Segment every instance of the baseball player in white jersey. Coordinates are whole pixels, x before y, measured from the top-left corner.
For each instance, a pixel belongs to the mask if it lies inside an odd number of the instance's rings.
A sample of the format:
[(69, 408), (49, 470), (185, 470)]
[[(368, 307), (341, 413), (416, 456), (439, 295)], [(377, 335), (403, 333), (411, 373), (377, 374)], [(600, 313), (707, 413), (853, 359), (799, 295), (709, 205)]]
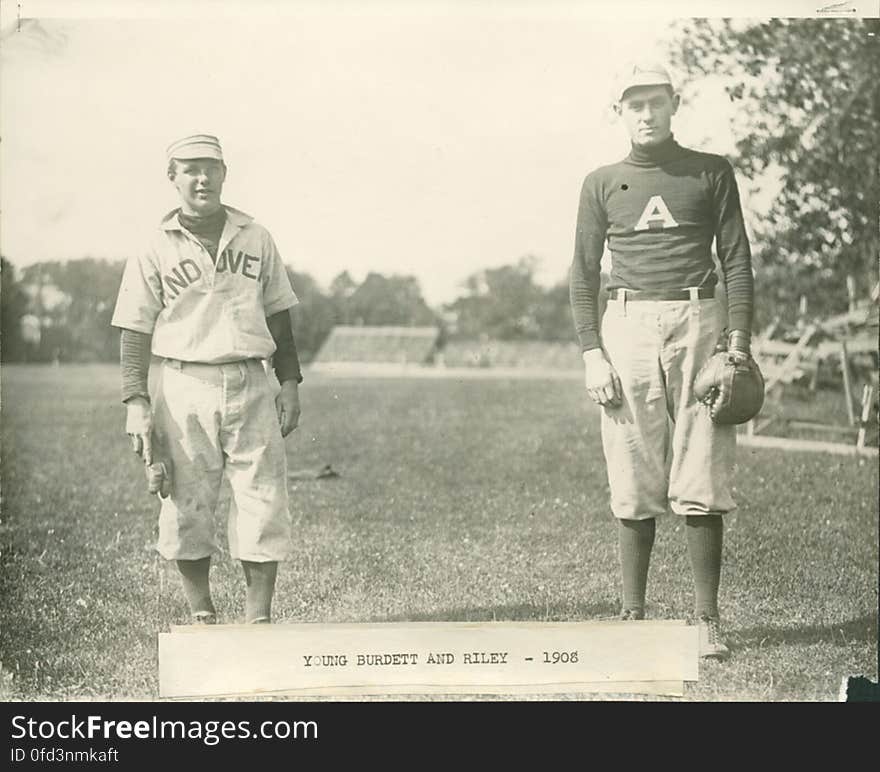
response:
[[(161, 460), (168, 477), (160, 506), (158, 550), (163, 557), (176, 561), (195, 623), (215, 623), (217, 616), (209, 586), (210, 559), (216, 548), (212, 525), (222, 479), (227, 477), (232, 494), (227, 518), (230, 555), (242, 563), (247, 586), (246, 622), (269, 623), (278, 563), (288, 555), (290, 535), (284, 437), (297, 427), (300, 412), (298, 386), (302, 379), (288, 310), (298, 302), (271, 234), (246, 214), (220, 202), (227, 171), (219, 141), (212, 135), (191, 135), (174, 143), (167, 148), (168, 176), (179, 194), (180, 206), (165, 216), (146, 250), (126, 263), (112, 323), (121, 330), (122, 397), (127, 409), (126, 428), (134, 449), (148, 465)], [(263, 361), (271, 359), (281, 389), (271, 382)], [(158, 366), (147, 381), (151, 354)]]

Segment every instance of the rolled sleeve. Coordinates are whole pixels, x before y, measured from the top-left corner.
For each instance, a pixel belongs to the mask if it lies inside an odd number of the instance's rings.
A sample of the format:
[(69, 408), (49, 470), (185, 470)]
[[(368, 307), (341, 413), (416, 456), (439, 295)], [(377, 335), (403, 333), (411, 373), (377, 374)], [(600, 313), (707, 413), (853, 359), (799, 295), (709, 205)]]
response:
[(141, 256), (129, 258), (126, 262), (114, 312), (111, 322), (112, 326), (149, 334), (153, 332), (157, 318), (164, 306), (160, 271), (149, 253)]

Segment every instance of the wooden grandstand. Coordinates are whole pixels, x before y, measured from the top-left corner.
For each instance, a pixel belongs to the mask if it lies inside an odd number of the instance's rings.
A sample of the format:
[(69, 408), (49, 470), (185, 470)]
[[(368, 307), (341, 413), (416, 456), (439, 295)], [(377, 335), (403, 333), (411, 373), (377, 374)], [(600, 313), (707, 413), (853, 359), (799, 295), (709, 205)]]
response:
[(488, 340), (480, 341), (458, 340), (448, 342), (443, 351), (443, 356), (446, 366), (451, 367), (511, 368), (545, 370), (582, 370), (581, 348), (574, 343), (535, 341), (506, 341)]
[(425, 365), (434, 363), (440, 331), (436, 327), (366, 326), (336, 325), (331, 332), (313, 361), (312, 365), (353, 364), (392, 365)]

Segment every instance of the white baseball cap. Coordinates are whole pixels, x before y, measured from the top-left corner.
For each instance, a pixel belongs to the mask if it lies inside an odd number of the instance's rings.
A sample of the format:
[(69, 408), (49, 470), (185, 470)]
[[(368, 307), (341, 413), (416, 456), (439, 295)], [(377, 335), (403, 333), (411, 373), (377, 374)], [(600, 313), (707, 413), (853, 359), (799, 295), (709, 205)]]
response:
[(616, 94), (618, 101), (622, 99), (628, 89), (641, 86), (664, 85), (674, 88), (670, 75), (666, 67), (658, 62), (640, 62), (633, 65), (623, 73)]
[(209, 158), (223, 161), (222, 149), (218, 138), (212, 135), (202, 134), (197, 134), (182, 138), (172, 143), (167, 147), (166, 154), (169, 162), (172, 158), (182, 160), (202, 158)]

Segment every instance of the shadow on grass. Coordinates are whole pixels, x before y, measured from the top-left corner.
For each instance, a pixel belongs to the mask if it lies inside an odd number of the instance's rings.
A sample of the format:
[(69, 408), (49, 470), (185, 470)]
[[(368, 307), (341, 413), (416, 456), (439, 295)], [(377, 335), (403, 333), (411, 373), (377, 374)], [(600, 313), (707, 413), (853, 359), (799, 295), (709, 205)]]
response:
[(822, 626), (799, 626), (795, 625), (783, 626), (765, 625), (742, 630), (731, 630), (731, 637), (735, 639), (739, 645), (760, 648), (793, 644), (832, 643), (838, 645), (848, 645), (852, 643), (878, 643), (878, 614), (874, 613), (849, 620)]
[(476, 622), (509, 621), (587, 621), (597, 619), (617, 618), (619, 607), (615, 602), (600, 602), (592, 604), (541, 605), (529, 603), (501, 606), (458, 608), (378, 618), (369, 620), (375, 622)]

